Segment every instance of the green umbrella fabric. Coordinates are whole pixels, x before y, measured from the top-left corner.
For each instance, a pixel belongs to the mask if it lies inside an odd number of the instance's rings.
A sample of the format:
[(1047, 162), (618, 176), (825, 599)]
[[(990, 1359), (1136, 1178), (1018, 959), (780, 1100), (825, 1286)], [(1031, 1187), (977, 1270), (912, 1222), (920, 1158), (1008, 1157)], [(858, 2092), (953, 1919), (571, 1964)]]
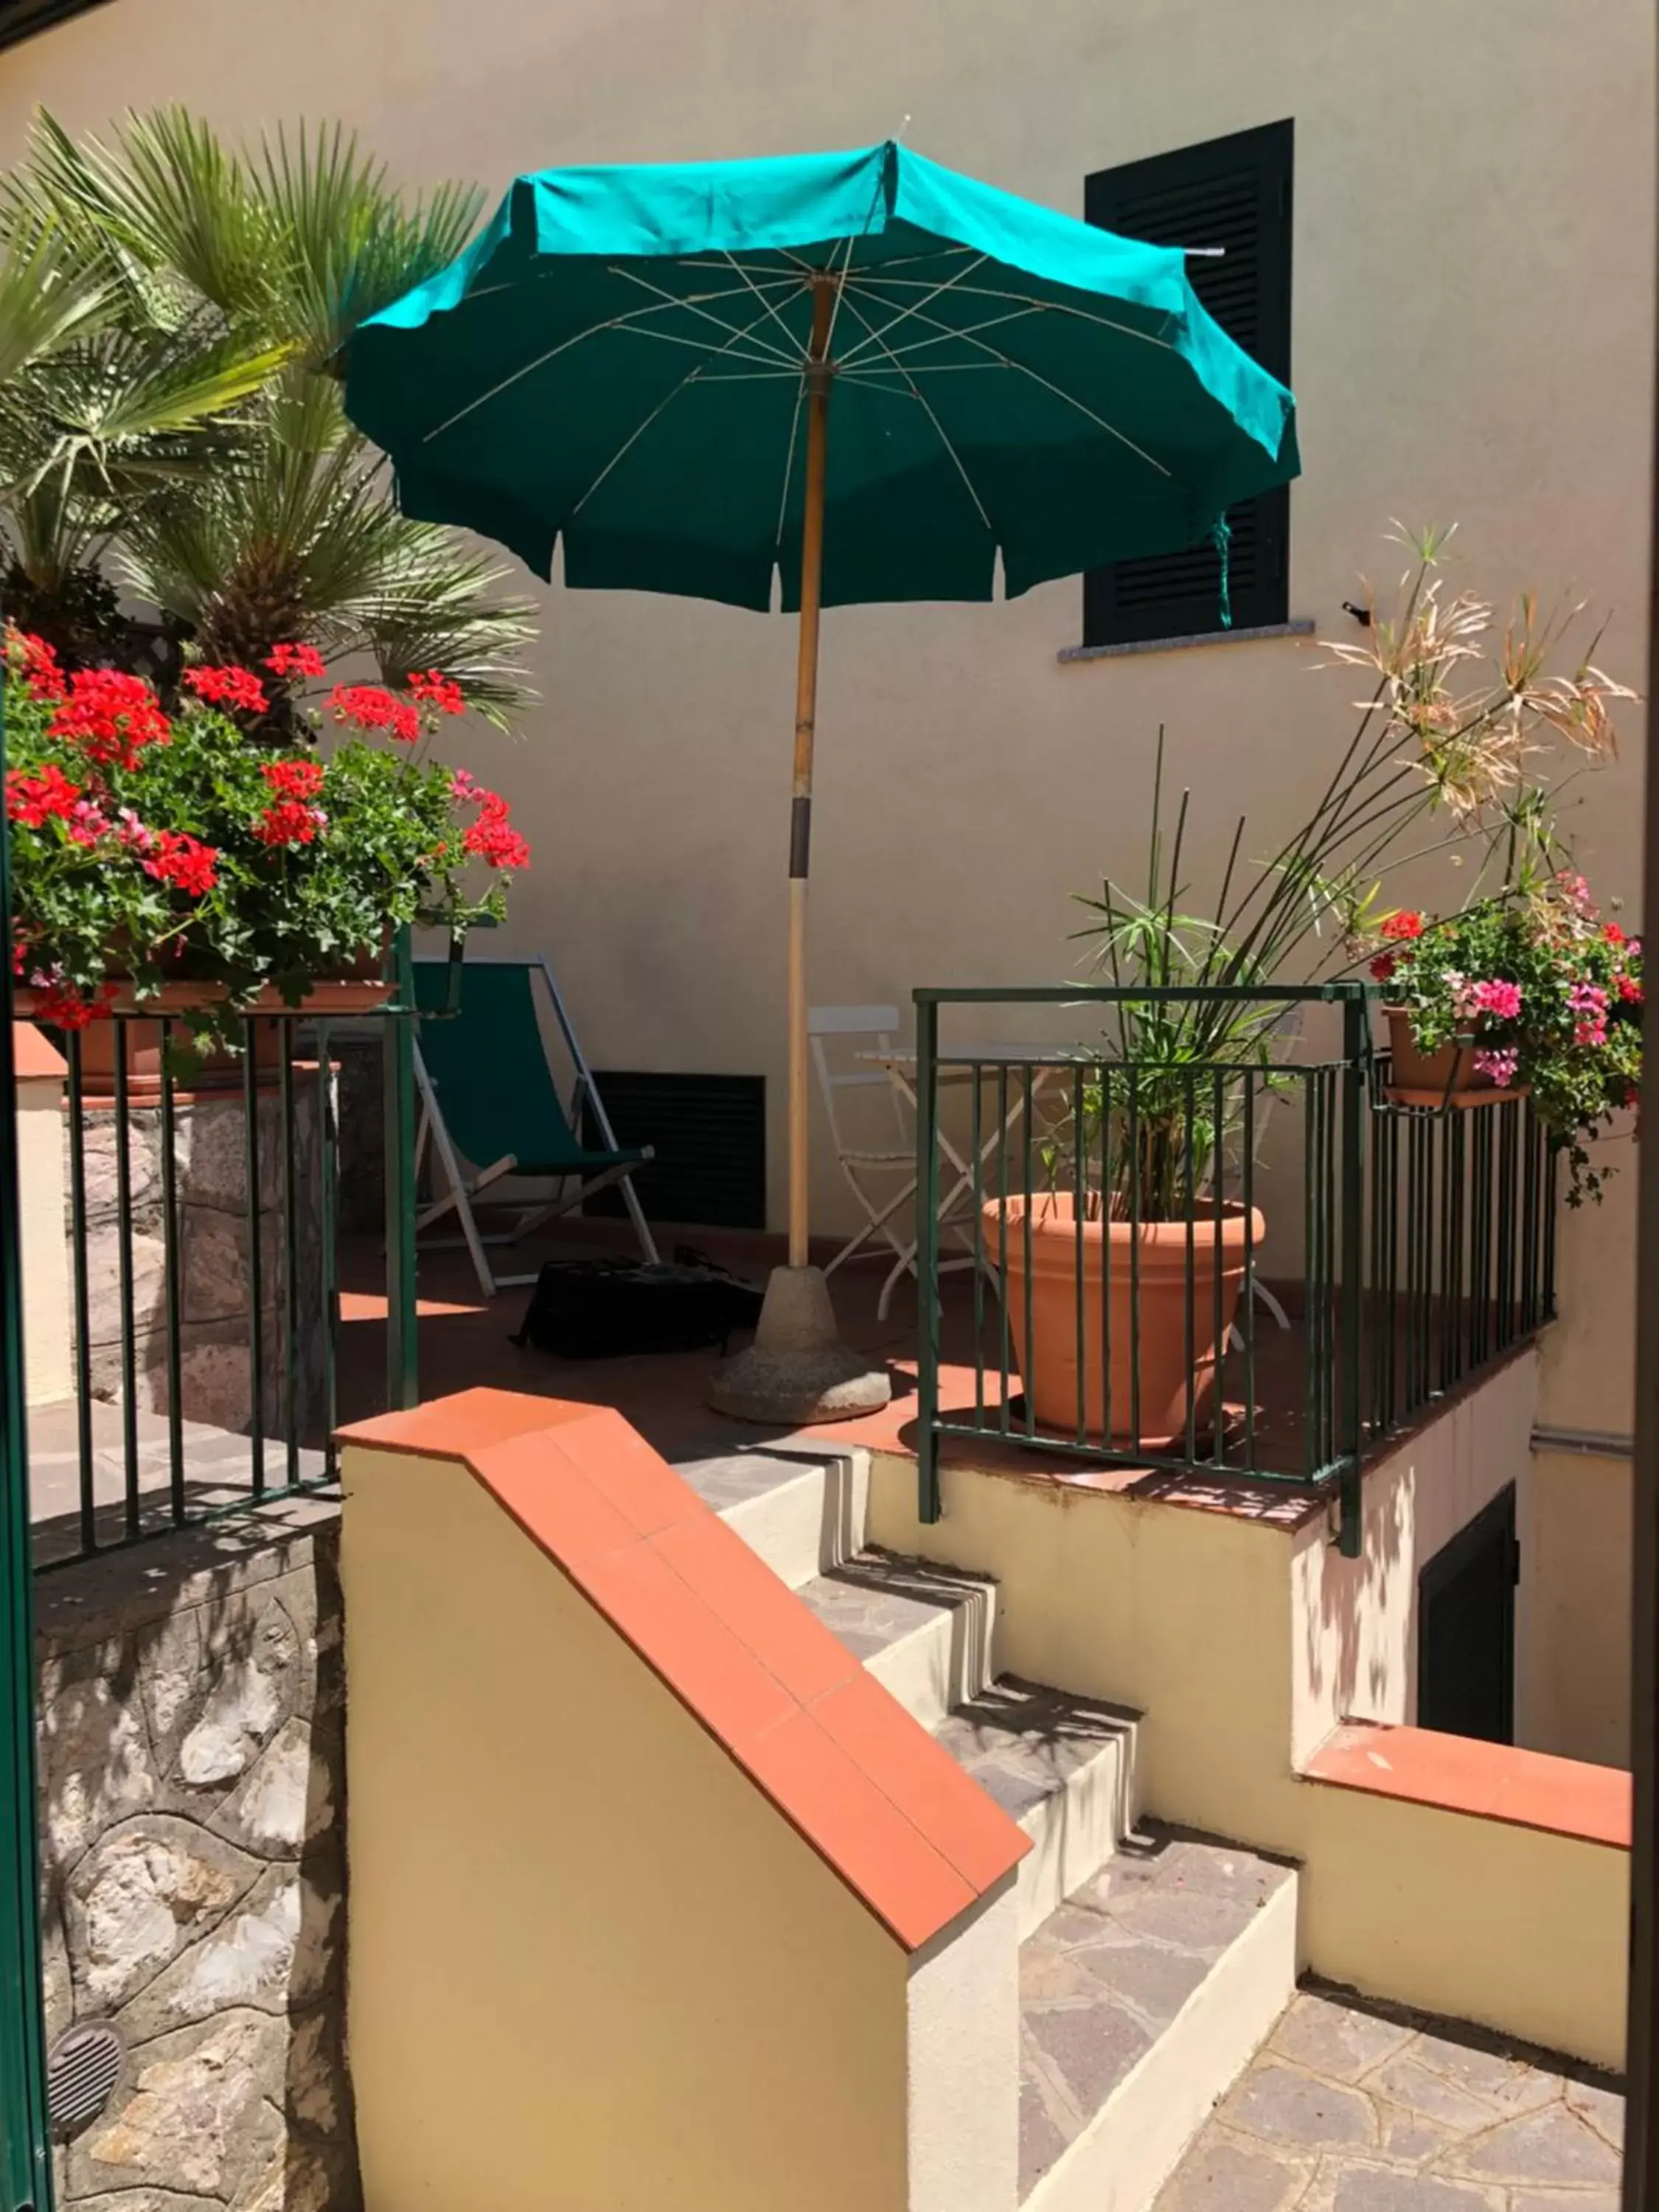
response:
[(555, 169), (517, 179), (488, 228), (454, 264), (362, 326), (346, 355), (345, 407), (392, 459), (405, 512), (485, 532), (548, 576), (560, 538), (567, 586), (658, 591), (763, 609), (799, 605), (805, 484), (804, 405), (814, 301), (833, 276), (822, 603), (993, 599), (1000, 557), (1004, 591), (1200, 541), (1231, 506), (1298, 473), (1293, 396), (1234, 344), (1195, 300), (1180, 250), (1133, 242), (959, 175), (891, 143), (855, 151), (726, 163)]

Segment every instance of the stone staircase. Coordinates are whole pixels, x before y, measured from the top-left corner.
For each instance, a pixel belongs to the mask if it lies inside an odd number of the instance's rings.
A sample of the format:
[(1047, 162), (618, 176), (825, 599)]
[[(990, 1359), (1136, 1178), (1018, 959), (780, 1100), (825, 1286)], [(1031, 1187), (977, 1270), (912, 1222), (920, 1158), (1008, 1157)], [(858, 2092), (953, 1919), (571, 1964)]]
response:
[[(957, 2094), (1018, 2112), (1018, 2150), (997, 2173), (981, 2172), (948, 2203), (912, 2189), (913, 2212), (1144, 2212), (1218, 2100), (1251, 2059), (1294, 1993), (1297, 1873), (1234, 1844), (1176, 1834), (1145, 1818), (1139, 1783), (1137, 1713), (1000, 1672), (995, 1581), (866, 1547), (867, 1462), (858, 1451), (810, 1457), (762, 1448), (676, 1462), (678, 1472), (1032, 1840), (1017, 1877), (1017, 1970), (975, 1986), (1007, 1988), (1018, 2013), (1003, 2035), (965, 2037)], [(951, 2026), (913, 2006), (909, 2062), (913, 2076), (951, 2057), (915, 2047), (921, 2037), (950, 2038)]]

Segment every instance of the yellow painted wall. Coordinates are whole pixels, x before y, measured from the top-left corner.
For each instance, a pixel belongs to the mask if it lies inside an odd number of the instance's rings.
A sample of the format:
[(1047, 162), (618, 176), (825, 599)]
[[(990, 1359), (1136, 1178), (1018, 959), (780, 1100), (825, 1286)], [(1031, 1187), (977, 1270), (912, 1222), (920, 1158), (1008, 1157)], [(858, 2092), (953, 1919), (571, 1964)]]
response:
[(1300, 1784), (1305, 1866), (1300, 1889), (1304, 1945), (1310, 1960), (1329, 1978), (1449, 2017), (1464, 2018), (1615, 2069), (1623, 2067), (1630, 1855), (1627, 1850), (1323, 1784)]
[(928, 1526), (916, 1519), (915, 1462), (878, 1455), (872, 1468), (868, 1537), (876, 1545), (997, 1576), (997, 1666), (1019, 1675), (1127, 1704), (1146, 1714), (1137, 1747), (1148, 1808), (1160, 1817), (1258, 1844), (1272, 1844), (1284, 1822), (1291, 1724), (1290, 1542), (1284, 1532), (1238, 1518), (945, 1468), (942, 1472), (943, 1518)]
[(1632, 1475), (1630, 1462), (1577, 1454), (1538, 1452), (1522, 1483), (1519, 1534), (1522, 1550), (1518, 1634), (1517, 1740), (1535, 1749), (1613, 1765), (1629, 1765), (1632, 1646), (1631, 1589)]
[(366, 2197), (386, 2212), (470, 2212), (532, 2202), (627, 2212), (906, 2211), (906, 1955), (714, 1742), (462, 1467), (352, 1448), (345, 1453), (343, 1561), (350, 1705), (348, 1798), (353, 1894), (349, 2033)]
[[(1395, 0), (1382, 12), (1292, 0), (1047, 0), (1036, 11), (938, 0), (430, 0), (416, 9), (392, 0), (118, 0), (0, 55), (0, 161), (15, 155), (36, 100), (78, 130), (162, 99), (189, 101), (234, 129), (309, 113), (343, 115), (404, 178), (473, 175), (497, 191), (515, 169), (556, 162), (718, 156), (867, 143), (908, 123), (910, 143), (1014, 191), (1079, 213), (1089, 171), (1291, 115), (1297, 124), (1293, 364), (1307, 472), (1293, 495), (1291, 611), (1340, 635), (1359, 571), (1389, 586), (1401, 558), (1382, 539), (1389, 518), (1460, 520), (1468, 578), (1494, 591), (1580, 589), (1613, 613), (1601, 650), (1607, 665), (1642, 684), (1652, 308), (1654, 21), (1646, 0)], [(834, 610), (825, 623), (811, 994), (825, 1002), (902, 1000), (915, 983), (1063, 981), (1071, 966), (1069, 894), (1140, 866), (1153, 732), (1168, 724), (1171, 775), (1198, 792), (1183, 872), (1201, 908), (1242, 811), (1261, 852), (1308, 806), (1349, 726), (1352, 675), (1312, 672), (1317, 653), (1285, 641), (1060, 667), (1054, 655), (1079, 637), (1079, 590), (1061, 582), (1008, 606)], [(774, 1216), (782, 1210), (782, 879), (793, 641), (787, 623), (689, 602), (552, 591), (535, 662), (542, 696), (519, 749), (481, 735), (469, 764), (508, 789), (539, 854), (500, 948), (550, 951), (596, 1065), (761, 1072), (773, 1100)], [(1563, 1224), (1564, 1305), (1589, 1328), (1573, 1388), (1627, 1389), (1628, 1256), (1611, 1206)], [(1580, 783), (1568, 824), (1598, 885), (1636, 893), (1641, 756), (1633, 727), (1620, 768)], [(849, 1203), (821, 1148), (814, 1206), (828, 1227)]]
[(19, 1235), (23, 1285), (27, 1398), (33, 1406), (70, 1398), (73, 1391), (69, 1269), (65, 1235), (63, 1080), (54, 1078), (17, 1081), (15, 1122), (21, 1201)]
[[(1622, 2044), (1626, 1855), (1484, 1820), (1435, 1814), (1298, 1778), (1295, 1768), (1345, 1715), (1401, 1722), (1413, 1718), (1415, 1580), (1422, 1562), (1513, 1474), (1530, 1427), (1537, 1362), (1518, 1360), (1370, 1472), (1365, 1489), (1370, 1558), (1362, 1569), (1339, 1559), (1322, 1520), (1295, 1533), (1266, 1522), (946, 1468), (942, 1474), (944, 1518), (928, 1526), (916, 1519), (914, 1462), (878, 1455), (871, 1474), (871, 1540), (998, 1577), (998, 1665), (1144, 1710), (1139, 1741), (1148, 1813), (1286, 1855), (1303, 1863), (1301, 1964), (1324, 1975), (1455, 2018), (1478, 2020), (1601, 2063), (1616, 2063)], [(1552, 1929), (1534, 1941), (1533, 1916), (1548, 1913)]]
[(1346, 1717), (1405, 1724), (1417, 1722), (1418, 1579), (1424, 1566), (1508, 1484), (1525, 1485), (1539, 1387), (1539, 1356), (1529, 1352), (1509, 1364), (1372, 1466), (1364, 1482), (1362, 1556), (1346, 1559), (1314, 1530), (1297, 1543), (1291, 1571), (1295, 1716), (1291, 1757), (1299, 1763)]

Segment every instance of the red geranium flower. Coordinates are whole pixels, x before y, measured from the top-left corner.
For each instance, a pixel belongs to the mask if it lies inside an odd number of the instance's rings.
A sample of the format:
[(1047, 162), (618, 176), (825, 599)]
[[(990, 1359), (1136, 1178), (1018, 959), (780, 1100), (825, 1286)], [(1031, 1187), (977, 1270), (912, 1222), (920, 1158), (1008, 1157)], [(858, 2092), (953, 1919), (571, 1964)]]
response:
[(412, 696), (430, 702), (444, 714), (459, 716), (466, 711), (466, 701), (459, 684), (437, 670), (412, 672), (408, 679), (408, 688)]
[(300, 757), (283, 760), (265, 764), (262, 769), (262, 775), (272, 789), (282, 798), (297, 800), (313, 800), (322, 789), (325, 771), (322, 763), (313, 759)]
[(351, 725), (365, 732), (382, 731), (400, 742), (414, 743), (420, 735), (419, 709), (409, 702), (399, 700), (384, 687), (366, 685), (336, 685), (328, 702), (337, 720)]
[(270, 846), (305, 845), (313, 841), (323, 817), (317, 810), (295, 799), (283, 799), (271, 804), (253, 825), (253, 834), (259, 842)]
[(1601, 934), (1604, 940), (1612, 946), (1620, 947), (1626, 945), (1629, 941), (1624, 930), (1616, 923), (1609, 922), (1603, 926)]
[(326, 673), (326, 667), (322, 654), (314, 646), (301, 642), (276, 644), (264, 664), (281, 678), (321, 679)]
[(7, 644), (20, 653), (19, 674), (31, 696), (37, 701), (60, 701), (66, 696), (66, 683), (54, 648), (38, 635), (11, 630), (7, 634)]
[(528, 866), (531, 855), (527, 841), (509, 825), (507, 803), (495, 794), (483, 791), (478, 794), (481, 802), (478, 817), (463, 836), (464, 850), (482, 859), (493, 869), (518, 870)]
[(1640, 1005), (1644, 1003), (1644, 988), (1641, 982), (1627, 975), (1621, 975), (1618, 980), (1617, 986), (1620, 1000), (1626, 1004)]
[(171, 727), (149, 684), (141, 678), (113, 670), (76, 671), (48, 729), (48, 736), (72, 745), (96, 765), (134, 769), (143, 749), (152, 744), (164, 745), (170, 741)]
[(66, 778), (56, 765), (48, 763), (36, 775), (19, 769), (9, 771), (6, 779), (6, 811), (9, 819), (31, 830), (40, 830), (52, 817), (69, 819), (81, 795), (81, 787)]
[(1395, 956), (1392, 954), (1382, 954), (1373, 959), (1370, 965), (1370, 972), (1373, 978), (1379, 981), (1387, 981), (1393, 976), (1396, 964)]
[(200, 897), (216, 886), (217, 850), (187, 833), (163, 830), (155, 835), (150, 855), (142, 863), (147, 874), (194, 897)]
[(236, 665), (191, 667), (185, 671), (183, 681), (205, 702), (224, 708), (231, 708), (253, 714), (263, 714), (269, 710), (269, 698), (260, 678), (248, 669)]
[(1401, 911), (1388, 916), (1381, 925), (1381, 934), (1384, 939), (1395, 941), (1415, 939), (1422, 935), (1425, 924), (1420, 912)]

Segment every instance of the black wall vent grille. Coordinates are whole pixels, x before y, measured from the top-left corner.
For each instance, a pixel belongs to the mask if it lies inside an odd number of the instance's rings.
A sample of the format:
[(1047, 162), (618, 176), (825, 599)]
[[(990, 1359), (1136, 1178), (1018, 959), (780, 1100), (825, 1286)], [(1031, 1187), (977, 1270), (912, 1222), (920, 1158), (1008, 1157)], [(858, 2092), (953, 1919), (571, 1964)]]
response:
[[(644, 1212), (653, 1222), (760, 1230), (766, 1226), (765, 1079), (758, 1076), (651, 1073), (596, 1069), (593, 1074), (620, 1147), (653, 1146), (656, 1156), (633, 1179)], [(585, 1203), (588, 1214), (616, 1217), (624, 1212), (621, 1192), (614, 1187)], [(590, 1148), (599, 1149), (602, 1142), (591, 1113), (584, 1115), (583, 1140)]]

